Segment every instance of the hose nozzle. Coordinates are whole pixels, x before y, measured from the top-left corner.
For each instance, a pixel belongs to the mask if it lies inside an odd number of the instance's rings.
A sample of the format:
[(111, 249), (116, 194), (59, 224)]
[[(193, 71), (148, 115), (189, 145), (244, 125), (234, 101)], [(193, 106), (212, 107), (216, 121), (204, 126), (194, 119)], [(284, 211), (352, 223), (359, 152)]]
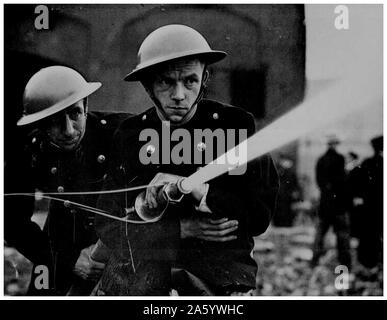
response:
[(186, 178), (181, 178), (175, 183), (169, 183), (167, 184), (163, 187), (164, 193), (169, 202), (176, 203), (180, 202), (185, 194), (189, 194), (192, 190), (187, 190), (183, 188), (182, 183), (185, 179)]
[(144, 221), (151, 222), (155, 222), (161, 219), (167, 208), (169, 203), (177, 203), (181, 201), (185, 194), (189, 194), (192, 190), (187, 190), (182, 187), (182, 183), (185, 178), (181, 178), (175, 183), (170, 183), (166, 184), (162, 187), (158, 193), (157, 198), (158, 208), (149, 208), (149, 207), (145, 200), (145, 192), (140, 193), (137, 197), (135, 201), (135, 210), (140, 218)]

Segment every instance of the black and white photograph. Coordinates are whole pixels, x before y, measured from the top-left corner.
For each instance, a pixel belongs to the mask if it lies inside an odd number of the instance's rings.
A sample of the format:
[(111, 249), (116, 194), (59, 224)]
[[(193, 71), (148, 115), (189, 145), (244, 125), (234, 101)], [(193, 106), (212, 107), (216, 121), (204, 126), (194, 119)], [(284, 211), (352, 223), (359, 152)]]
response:
[[(5, 297), (47, 297), (105, 299), (109, 297), (213, 297), (249, 300), (272, 297), (383, 297), (383, 4), (207, 3), (136, 3), (106, 4), (89, 2), (83, 4), (37, 3), (3, 4), (3, 227), (3, 291)], [(156, 316), (164, 311), (171, 317), (180, 310), (161, 310), (151, 305), (142, 313)], [(208, 309), (185, 310), (197, 314), (219, 314), (225, 310)]]

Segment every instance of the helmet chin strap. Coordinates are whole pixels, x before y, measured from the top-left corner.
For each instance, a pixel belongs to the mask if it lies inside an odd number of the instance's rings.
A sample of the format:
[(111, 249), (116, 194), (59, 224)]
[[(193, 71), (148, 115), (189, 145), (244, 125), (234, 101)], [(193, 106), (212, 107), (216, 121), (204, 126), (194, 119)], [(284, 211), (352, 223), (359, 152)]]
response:
[(49, 139), (49, 144), (53, 147), (61, 151), (64, 150), (62, 148), (50, 140)]
[[(208, 79), (207, 70), (207, 66), (205, 65), (203, 70), (202, 77), (201, 86), (198, 95), (189, 111), (187, 113), (178, 123), (174, 123), (170, 122), (172, 127), (177, 127), (183, 125), (192, 119), (192, 118), (196, 112), (198, 103), (201, 101), (204, 95), (206, 86), (206, 83)], [(162, 107), (159, 101), (158, 101), (150, 90), (146, 89), (150, 97), (154, 103), (155, 104), (157, 113), (161, 121), (169, 121), (166, 114), (162, 108)]]
[[(53, 140), (48, 139), (48, 142), (51, 147), (55, 148), (55, 150), (58, 150), (56, 151), (67, 153), (76, 152), (79, 148), (81, 144), (82, 143), (78, 143), (78, 144), (74, 149), (70, 150), (66, 150), (61, 147), (52, 141)], [(82, 137), (79, 139), (81, 140), (84, 138)]]
[(79, 148), (80, 144), (80, 143), (73, 149), (68, 151), (64, 149), (55, 143), (50, 139), (48, 137), (48, 142), (50, 146), (55, 148), (57, 151), (69, 153), (70, 152), (74, 152)]

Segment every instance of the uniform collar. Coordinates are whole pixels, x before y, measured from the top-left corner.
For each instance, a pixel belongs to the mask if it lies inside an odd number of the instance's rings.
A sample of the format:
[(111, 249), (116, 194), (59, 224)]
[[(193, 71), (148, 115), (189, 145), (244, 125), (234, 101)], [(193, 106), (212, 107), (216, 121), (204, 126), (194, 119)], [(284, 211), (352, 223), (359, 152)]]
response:
[[(195, 114), (197, 110), (197, 104), (195, 104), (183, 118), (179, 123), (170, 123), (172, 128), (180, 127), (184, 125), (190, 121)], [(168, 121), (165, 116), (164, 112), (161, 109), (156, 106), (157, 107), (155, 107), (158, 118), (162, 121)]]

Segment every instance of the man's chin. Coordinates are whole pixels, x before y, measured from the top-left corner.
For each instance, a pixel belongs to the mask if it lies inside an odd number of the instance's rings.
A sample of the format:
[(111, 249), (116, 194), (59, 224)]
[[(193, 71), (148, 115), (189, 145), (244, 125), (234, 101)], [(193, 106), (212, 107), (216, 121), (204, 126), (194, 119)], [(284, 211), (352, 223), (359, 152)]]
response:
[(168, 120), (172, 123), (178, 124), (179, 123), (183, 120), (187, 113), (188, 112), (184, 112), (184, 113), (175, 114), (171, 115), (169, 115)]
[(181, 122), (183, 118), (183, 116), (171, 116), (170, 118), (169, 116), (169, 121), (172, 123), (177, 124)]
[(61, 147), (59, 148), (65, 151), (71, 151), (75, 149), (76, 149), (79, 144), (79, 141), (75, 141), (77, 142), (69, 143), (62, 143), (57, 146)]

